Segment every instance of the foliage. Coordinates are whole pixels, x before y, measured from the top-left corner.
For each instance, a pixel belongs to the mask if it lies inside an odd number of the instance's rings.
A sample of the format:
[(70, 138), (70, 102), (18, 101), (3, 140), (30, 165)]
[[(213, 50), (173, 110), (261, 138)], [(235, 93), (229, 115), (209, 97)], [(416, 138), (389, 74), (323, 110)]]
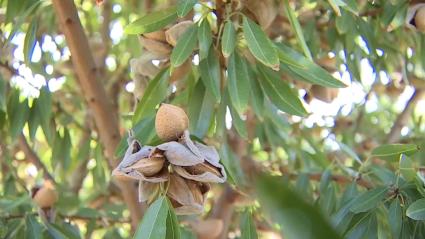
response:
[[(291, 238), (425, 238), (425, 200), (424, 153), (425, 36), (415, 19), (406, 19), (418, 1), (395, 0), (383, 1), (330, 0), (326, 1), (253, 0), (239, 1), (154, 0), (134, 1), (113, 0), (95, 1), (90, 0), (74, 1), (103, 84), (112, 107), (109, 115), (119, 118), (121, 138), (114, 157), (121, 158), (126, 150), (128, 128), (142, 144), (155, 145), (161, 142), (155, 131), (155, 113), (160, 103), (171, 103), (183, 107), (190, 118), (189, 128), (193, 137), (216, 147), (229, 178), (227, 186), (215, 186), (207, 198), (204, 214), (199, 216), (177, 216), (170, 201), (161, 195), (146, 209), (143, 219), (132, 228), (128, 208), (111, 175), (110, 155), (104, 153), (109, 146), (101, 143), (100, 136), (105, 129), (95, 123), (91, 102), (84, 101), (85, 90), (79, 83), (78, 66), (71, 63), (72, 53), (58, 21), (58, 14), (50, 0), (2, 0), (0, 4), (0, 238), (193, 238), (197, 235), (202, 238), (201, 223), (218, 218), (223, 232), (238, 238), (269, 238), (271, 234)], [(36, 187), (48, 180), (53, 181), (59, 197), (54, 209), (43, 212), (32, 199)], [(171, 28), (183, 20), (194, 22), (172, 36)], [(155, 39), (151, 35), (159, 32), (161, 37)]]

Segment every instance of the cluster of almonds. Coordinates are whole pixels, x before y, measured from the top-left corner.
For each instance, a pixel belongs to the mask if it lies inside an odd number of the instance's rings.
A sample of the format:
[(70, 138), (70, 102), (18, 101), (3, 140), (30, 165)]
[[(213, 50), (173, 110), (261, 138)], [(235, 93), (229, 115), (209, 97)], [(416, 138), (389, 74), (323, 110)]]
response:
[(116, 178), (135, 180), (139, 180), (139, 201), (151, 203), (161, 193), (166, 194), (175, 209), (177, 214), (197, 214), (203, 212), (205, 197), (210, 188), (209, 183), (222, 183), (226, 181), (226, 174), (224, 168), (219, 162), (219, 156), (215, 148), (198, 142), (193, 142), (190, 138), (190, 134), (188, 130), (188, 118), (185, 112), (181, 108), (168, 104), (162, 104), (156, 115), (155, 126), (158, 135), (165, 143), (155, 146), (143, 146), (136, 139), (129, 137), (129, 146), (122, 161), (112, 173)]
[[(160, 70), (160, 68), (152, 63), (152, 60), (158, 60), (164, 63), (168, 62), (173, 48), (176, 46), (178, 40), (187, 29), (194, 24), (193, 21), (182, 21), (165, 30), (160, 30), (153, 32), (143, 34), (139, 36), (139, 41), (145, 50), (139, 58), (131, 59), (130, 64), (135, 84), (135, 89), (145, 89), (149, 79), (155, 77)], [(191, 69), (191, 62), (189, 58), (187, 61), (172, 71), (170, 78), (170, 82), (175, 82), (184, 77)], [(143, 91), (139, 92), (135, 92), (135, 98), (141, 98)]]

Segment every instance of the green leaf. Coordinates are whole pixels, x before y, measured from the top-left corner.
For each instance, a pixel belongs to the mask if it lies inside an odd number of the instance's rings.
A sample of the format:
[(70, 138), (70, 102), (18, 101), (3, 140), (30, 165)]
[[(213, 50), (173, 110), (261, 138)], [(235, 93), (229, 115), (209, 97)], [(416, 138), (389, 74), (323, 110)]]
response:
[(209, 50), (212, 43), (212, 33), (209, 22), (208, 21), (206, 17), (201, 23), (198, 30), (199, 51), (200, 59), (201, 60), (205, 59), (208, 55)]
[(286, 72), (294, 77), (309, 83), (320, 85), (325, 87), (329, 87), (336, 88), (347, 87), (344, 83), (338, 80), (331, 75), (324, 69), (319, 66), (296, 51), (285, 45), (280, 43), (281, 44), (276, 44), (280, 60), (283, 64), (281, 65), (282, 71)]
[(414, 202), (407, 208), (406, 215), (410, 218), (414, 220), (425, 220), (425, 197)]
[(179, 239), (181, 238), (181, 234), (179, 225), (177, 217), (169, 200), (167, 200), (168, 202), (169, 207), (166, 224), (166, 239)]
[(41, 235), (42, 229), (42, 228), (40, 224), (37, 220), (34, 215), (28, 215), (25, 217), (26, 233), (27, 238), (40, 239), (42, 238), (42, 233)]
[(199, 69), (201, 77), (201, 79), (204, 83), (204, 84), (207, 89), (207, 91), (211, 93), (214, 97), (217, 103), (219, 103), (221, 99), (220, 84), (221, 75), (220, 72), (220, 66), (219, 62), (218, 57), (213, 47), (211, 47), (209, 52), (207, 58), (203, 60), (199, 63)]
[(350, 208), (350, 212), (351, 211), (355, 213), (365, 212), (376, 207), (381, 202), (383, 198), (385, 198), (388, 188), (386, 187), (378, 187), (376, 188), (368, 191), (361, 194), (355, 198), (353, 204)]
[(240, 225), (241, 233), (241, 239), (257, 239), (258, 237), (257, 233), (256, 228), (253, 222), (251, 213), (247, 211), (242, 215), (241, 222), (241, 227)]
[(302, 32), (302, 29), (298, 20), (295, 15), (294, 11), (289, 5), (289, 4), (288, 0), (284, 0), (285, 7), (284, 7), (286, 15), (287, 15), (293, 30), (294, 31), (299, 44), (303, 50), (304, 54), (308, 59), (312, 60), (312, 56), (310, 51), (305, 41), (304, 36)]
[(11, 22), (18, 16), (24, 5), (21, 1), (7, 1), (6, 12), (6, 17), (5, 22), (7, 23)]
[(24, 41), (24, 45), (23, 50), (25, 63), (26, 63), (28, 66), (31, 61), (31, 60), (34, 50), (37, 41), (36, 36), (38, 24), (39, 23), (35, 20), (33, 20), (30, 24), (26, 33)]
[(193, 24), (186, 30), (178, 40), (178, 41), (170, 56), (171, 64), (172, 68), (177, 67), (183, 64), (186, 60), (192, 53), (197, 43), (197, 35), (198, 27), (194, 24)]
[(2, 74), (0, 74), (0, 111), (4, 111), (5, 112), (7, 108), (6, 107), (7, 100), (6, 99), (6, 88), (7, 84), (5, 80), (3, 78)]
[[(248, 135), (245, 121), (241, 119), (241, 118), (238, 113), (237, 113), (233, 107), (230, 107), (230, 111), (232, 119), (232, 123), (238, 133), (243, 139), (247, 139), (248, 137)], [(227, 97), (228, 99), (228, 96)]]
[(418, 146), (414, 144), (385, 144), (387, 145), (382, 145), (372, 150), (372, 156), (377, 157), (384, 157), (397, 156), (397, 157), (401, 154), (402, 154), (410, 155), (418, 151)]
[(11, 94), (9, 99), (7, 108), (9, 127), (9, 131), (12, 138), (17, 138), (15, 137), (19, 135), (22, 130), (28, 118), (29, 114), (28, 98), (23, 101), (21, 103), (19, 99), (20, 97), (19, 92), (18, 90), (14, 90)]
[(242, 187), (245, 183), (245, 176), (240, 164), (240, 160), (233, 151), (232, 151), (227, 143), (223, 143), (220, 148), (219, 151), (220, 157), (223, 164), (229, 177), (229, 182), (236, 185)]
[(13, 198), (13, 200), (3, 199), (0, 202), (1, 207), (0, 208), (0, 212), (5, 213), (11, 212), (11, 211), (24, 204), (26, 204), (30, 202), (31, 200), (28, 195), (24, 195), (18, 198)]
[(292, 115), (305, 116), (307, 113), (303, 105), (298, 97), (292, 90), (287, 83), (280, 79), (278, 74), (266, 68), (259, 65), (259, 71), (261, 74), (262, 78), (260, 81), (261, 86), (266, 94), (270, 99), (279, 109)]
[(248, 79), (250, 84), (251, 95), (250, 100), (252, 108), (254, 112), (260, 121), (264, 121), (264, 101), (265, 99), (264, 94), (257, 78), (257, 76), (251, 69), (247, 69), (250, 74)]
[(234, 52), (229, 59), (227, 70), (228, 74), (228, 89), (231, 102), (238, 114), (242, 115), (245, 111), (247, 109), (249, 97), (249, 77), (246, 63), (243, 58), (240, 57), (238, 53)]
[(304, 238), (327, 239), (341, 238), (338, 234), (332, 227), (328, 221), (320, 212), (317, 208), (304, 201), (304, 198), (299, 195), (288, 187), (281, 177), (277, 177), (262, 175), (258, 178), (256, 187), (261, 205), (266, 207), (274, 220), (273, 222), (279, 224), (282, 230), (285, 234), (285, 238)]
[(278, 56), (276, 50), (272, 44), (270, 40), (258, 25), (248, 18), (244, 16), (243, 21), (243, 30), (245, 38), (247, 42), (248, 47), (252, 54), (262, 63), (271, 68), (275, 70), (279, 70), (279, 61)]
[(168, 70), (164, 70), (156, 75), (156, 77), (150, 81), (145, 91), (141, 100), (137, 105), (132, 121), (134, 126), (142, 119), (150, 115), (156, 114), (155, 107), (163, 101), (167, 95), (168, 89), (168, 81), (169, 75)]
[(194, 6), (197, 2), (197, 0), (180, 0), (178, 3), (177, 9), (177, 13), (178, 17), (183, 17), (187, 15), (190, 11), (191, 10), (192, 10)]
[(391, 204), (389, 209), (389, 213), (388, 217), (389, 223), (393, 237), (394, 238), (399, 238), (401, 232), (402, 224), (402, 214), (403, 212), (398, 199), (395, 199)]
[(167, 217), (169, 209), (169, 204), (164, 196), (159, 198), (151, 205), (149, 207), (145, 213), (141, 222), (138, 227), (134, 237), (136, 239), (164, 239), (166, 235), (166, 227)]
[(411, 159), (405, 155), (401, 153), (399, 163), (399, 168), (400, 172), (404, 179), (405, 179), (408, 181), (414, 181), (416, 177), (416, 170)]
[(197, 84), (194, 89), (190, 98), (189, 107), (188, 111), (190, 120), (189, 124), (189, 128), (192, 133), (199, 138), (203, 138), (207, 132), (210, 126), (213, 117), (214, 109), (215, 105), (214, 98), (209, 91), (206, 91), (205, 87), (202, 81), (198, 80)]
[(225, 24), (221, 41), (222, 53), (224, 57), (229, 57), (233, 52), (235, 48), (236, 42), (236, 32), (234, 28), (233, 24), (231, 20), (228, 20)]
[(172, 7), (170, 8), (150, 13), (142, 17), (131, 23), (125, 27), (125, 33), (130, 34), (142, 34), (156, 31), (164, 27), (173, 22), (177, 19), (176, 7)]

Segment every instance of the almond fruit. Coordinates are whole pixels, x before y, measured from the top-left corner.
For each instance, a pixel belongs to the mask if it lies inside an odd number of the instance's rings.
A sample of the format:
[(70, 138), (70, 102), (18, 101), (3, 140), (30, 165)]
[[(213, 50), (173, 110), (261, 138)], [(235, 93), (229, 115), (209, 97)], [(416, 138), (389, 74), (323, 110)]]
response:
[(35, 191), (32, 200), (41, 208), (49, 208), (53, 206), (56, 202), (58, 199), (58, 195), (54, 187), (50, 184), (45, 184), (39, 189)]
[(415, 17), (415, 24), (417, 29), (422, 32), (425, 33), (425, 6), (421, 6), (417, 11)]
[(169, 104), (162, 104), (158, 110), (155, 121), (155, 126), (157, 134), (161, 140), (165, 141), (169, 141), (176, 140), (182, 135), (183, 135), (184, 131), (188, 128), (189, 120), (186, 114), (182, 108)]

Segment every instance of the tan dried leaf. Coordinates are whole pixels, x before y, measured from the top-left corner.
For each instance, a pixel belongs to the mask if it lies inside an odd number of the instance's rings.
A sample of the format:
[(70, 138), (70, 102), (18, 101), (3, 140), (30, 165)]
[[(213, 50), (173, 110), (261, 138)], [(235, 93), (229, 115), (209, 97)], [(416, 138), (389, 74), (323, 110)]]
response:
[(166, 40), (170, 45), (175, 46), (176, 46), (178, 40), (181, 36), (193, 23), (192, 21), (183, 21), (181, 22), (176, 24), (165, 31)]
[(172, 142), (167, 142), (157, 146), (157, 148), (164, 151), (164, 154), (166, 158), (171, 164), (181, 166), (190, 166), (205, 162), (202, 158), (198, 157), (193, 153), (185, 146), (184, 145), (174, 141), (170, 141)]

